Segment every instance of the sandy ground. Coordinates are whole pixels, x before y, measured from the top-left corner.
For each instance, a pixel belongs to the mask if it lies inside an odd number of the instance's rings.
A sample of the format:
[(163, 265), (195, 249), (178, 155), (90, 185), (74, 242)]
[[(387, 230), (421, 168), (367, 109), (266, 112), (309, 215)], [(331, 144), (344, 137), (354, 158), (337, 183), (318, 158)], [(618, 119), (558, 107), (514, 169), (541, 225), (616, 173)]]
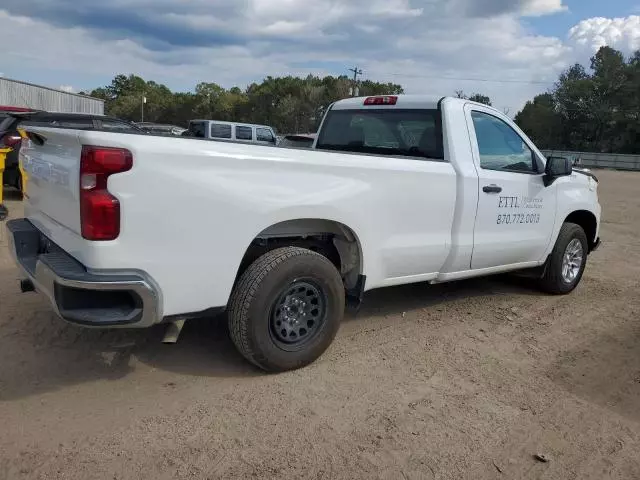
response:
[[(228, 339), (224, 322), (204, 321), (188, 324), (178, 345), (161, 345), (162, 328), (145, 331), (91, 331), (69, 326), (54, 317), (42, 296), (18, 293), (18, 273), (7, 255), (5, 231), (0, 242), (0, 478), (111, 479), (219, 478), (550, 479), (640, 479), (640, 251), (640, 174), (599, 171), (601, 201), (604, 207), (603, 246), (591, 259), (580, 289), (567, 297), (546, 297), (511, 277), (476, 280), (441, 286), (417, 285), (371, 292), (358, 315), (349, 314), (333, 346), (317, 363), (301, 371), (274, 376), (261, 374), (242, 360)], [(21, 215), (21, 204), (14, 199), (7, 202), (13, 217)], [(532, 458), (539, 452), (551, 460), (544, 464)]]

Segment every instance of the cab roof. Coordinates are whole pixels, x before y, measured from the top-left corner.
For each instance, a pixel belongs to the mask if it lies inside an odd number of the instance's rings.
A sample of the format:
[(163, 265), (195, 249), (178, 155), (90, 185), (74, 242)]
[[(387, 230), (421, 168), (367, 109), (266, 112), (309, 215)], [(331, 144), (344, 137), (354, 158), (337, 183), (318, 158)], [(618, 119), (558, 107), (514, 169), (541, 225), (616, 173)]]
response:
[(194, 119), (189, 121), (191, 122), (189, 123), (205, 122), (218, 124), (225, 125), (239, 126), (250, 127), (264, 128), (271, 129), (272, 127), (268, 125), (256, 124), (238, 122), (228, 121), (223, 121), (207, 119)]
[[(424, 109), (428, 110), (437, 109), (440, 103), (446, 101), (447, 105), (458, 104), (472, 104), (493, 110), (498, 114), (502, 116), (502, 113), (494, 107), (469, 100), (450, 96), (442, 96), (414, 94), (400, 94), (398, 95), (378, 95), (363, 97), (355, 97), (336, 101), (331, 108), (331, 110), (383, 109)], [(392, 102), (390, 104), (378, 103), (365, 104), (365, 101), (375, 99), (379, 100), (385, 97), (391, 97)]]
[[(369, 109), (376, 108), (405, 109), (436, 109), (439, 103), (443, 98), (442, 96), (428, 95), (417, 95), (403, 94), (401, 95), (377, 95), (365, 97), (357, 97), (340, 100), (334, 103), (332, 109), (337, 110)], [(365, 100), (372, 97), (397, 97), (396, 105), (365, 105)]]

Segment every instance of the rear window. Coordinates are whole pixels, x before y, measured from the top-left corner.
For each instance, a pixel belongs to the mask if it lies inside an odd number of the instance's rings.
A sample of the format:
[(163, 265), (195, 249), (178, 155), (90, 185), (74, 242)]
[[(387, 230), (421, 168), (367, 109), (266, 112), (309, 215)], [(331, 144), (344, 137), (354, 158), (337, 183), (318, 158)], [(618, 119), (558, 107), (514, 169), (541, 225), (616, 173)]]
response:
[(353, 110), (333, 110), (328, 113), (322, 127), (316, 148), (330, 150), (372, 154), (378, 155), (421, 157), (436, 159), (443, 159), (442, 142), (442, 135), (439, 122), (439, 111), (434, 109), (357, 109)]
[(220, 124), (213, 123), (211, 126), (211, 137), (214, 138), (227, 139), (231, 139), (231, 133), (232, 129), (231, 125), (225, 124)]
[(253, 138), (252, 128), (250, 127), (240, 126), (236, 126), (235, 131), (235, 136), (237, 140), (252, 140)]

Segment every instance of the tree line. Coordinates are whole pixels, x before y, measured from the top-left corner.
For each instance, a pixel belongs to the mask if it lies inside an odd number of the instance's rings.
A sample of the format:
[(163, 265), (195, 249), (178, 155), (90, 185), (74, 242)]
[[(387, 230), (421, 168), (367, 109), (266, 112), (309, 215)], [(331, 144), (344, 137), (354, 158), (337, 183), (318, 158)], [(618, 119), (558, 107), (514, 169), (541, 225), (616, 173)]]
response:
[[(352, 96), (353, 81), (346, 76), (327, 76), (322, 78), (310, 75), (305, 78), (291, 77), (267, 77), (260, 83), (253, 83), (244, 89), (237, 87), (226, 89), (215, 83), (199, 83), (193, 92), (173, 92), (164, 85), (133, 75), (119, 74), (107, 85), (85, 94), (105, 100), (105, 113), (134, 122), (142, 120), (142, 102), (145, 97), (144, 120), (148, 122), (173, 124), (187, 127), (189, 120), (198, 118), (271, 125), (279, 132), (296, 133), (315, 132), (323, 116), (325, 108), (335, 101)], [(404, 90), (402, 85), (365, 80), (358, 82), (358, 96), (403, 94)], [(478, 93), (468, 96), (458, 89), (456, 96), (491, 105), (490, 97)]]
[[(347, 76), (267, 77), (260, 83), (253, 83), (243, 89), (236, 87), (226, 89), (215, 83), (199, 83), (193, 92), (173, 92), (164, 85), (132, 75), (117, 75), (109, 85), (94, 90), (88, 94), (105, 100), (105, 113), (133, 121), (140, 121), (143, 96), (147, 99), (144, 109), (145, 121), (186, 126), (191, 119), (200, 118), (272, 125), (279, 133), (294, 133), (315, 132), (328, 105), (337, 100), (349, 97), (354, 83)], [(640, 50), (627, 59), (621, 52), (609, 47), (602, 47), (591, 59), (589, 70), (577, 63), (562, 73), (552, 89), (530, 100), (515, 117), (516, 123), (543, 149), (628, 153), (640, 153)], [(402, 85), (365, 80), (358, 82), (359, 96), (404, 94)], [(455, 96), (491, 105), (492, 100), (481, 92), (468, 96), (461, 90), (456, 90)]]
[[(132, 75), (117, 75), (108, 86), (93, 90), (89, 95), (105, 100), (105, 110), (108, 114), (132, 121), (140, 121), (142, 114), (142, 98), (147, 98), (144, 107), (144, 121), (166, 123), (186, 127), (189, 121), (197, 118), (271, 125), (279, 132), (286, 133), (315, 132), (323, 116), (325, 108), (335, 101), (349, 97), (353, 83), (347, 76), (327, 76), (323, 78), (311, 75), (304, 78), (290, 76), (282, 77), (267, 77), (260, 83), (253, 83), (244, 89), (237, 87), (226, 89), (215, 83), (199, 83), (193, 92), (173, 92), (163, 85)], [(366, 80), (358, 82), (359, 95), (404, 94), (402, 86), (391, 83), (382, 83)]]

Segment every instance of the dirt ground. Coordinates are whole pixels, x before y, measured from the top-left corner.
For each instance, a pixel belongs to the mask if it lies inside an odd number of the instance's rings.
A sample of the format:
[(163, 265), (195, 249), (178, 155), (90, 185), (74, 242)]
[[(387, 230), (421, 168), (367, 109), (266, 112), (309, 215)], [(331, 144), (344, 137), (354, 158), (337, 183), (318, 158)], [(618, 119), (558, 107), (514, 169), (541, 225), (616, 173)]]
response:
[[(0, 480), (17, 478), (42, 479), (296, 478), (471, 479), (640, 479), (640, 225), (640, 174), (600, 171), (600, 198), (603, 205), (602, 248), (592, 256), (581, 286), (569, 297), (551, 297), (538, 293), (525, 281), (499, 277), (438, 286), (416, 285), (370, 292), (360, 313), (348, 315), (333, 346), (317, 363), (303, 370), (280, 375), (265, 375), (245, 363), (233, 348), (222, 321), (199, 321), (187, 325), (178, 345), (161, 345), (162, 328), (143, 331), (91, 331), (70, 326), (55, 318), (40, 295), (18, 293), (18, 273), (8, 255), (4, 230), (0, 242)], [(21, 203), (14, 199), (7, 202), (12, 217), (21, 216)], [(549, 463), (535, 461), (533, 454), (547, 455)]]

